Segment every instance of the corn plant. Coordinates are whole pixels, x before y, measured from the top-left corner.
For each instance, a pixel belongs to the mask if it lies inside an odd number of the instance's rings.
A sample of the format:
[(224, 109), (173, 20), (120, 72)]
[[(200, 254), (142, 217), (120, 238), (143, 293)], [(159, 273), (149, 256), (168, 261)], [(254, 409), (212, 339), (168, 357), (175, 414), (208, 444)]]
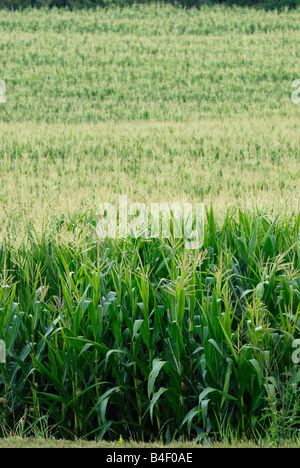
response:
[(271, 220), (262, 212), (228, 212), (223, 223), (218, 226), (212, 209), (207, 212), (203, 247), (198, 251), (184, 250), (184, 242), (168, 239), (124, 239), (88, 240), (83, 229), (82, 239), (66, 243), (45, 233), (39, 240), (31, 233), (23, 244), (17, 245), (8, 238), (1, 248), (0, 335), (7, 345), (7, 364), (0, 364), (0, 431), (4, 435), (21, 427), (27, 433), (44, 430), (46, 420), (48, 432), (66, 438), (84, 437), (115, 440), (132, 438), (138, 440), (160, 439), (167, 442), (179, 438), (191, 440), (227, 437), (260, 437), (274, 430), (274, 402), (270, 398), (270, 383), (287, 381), (283, 376), (293, 376), (294, 390), (299, 396), (299, 373), (291, 359), (291, 344), (299, 335), (300, 292), (299, 215), (278, 216)]

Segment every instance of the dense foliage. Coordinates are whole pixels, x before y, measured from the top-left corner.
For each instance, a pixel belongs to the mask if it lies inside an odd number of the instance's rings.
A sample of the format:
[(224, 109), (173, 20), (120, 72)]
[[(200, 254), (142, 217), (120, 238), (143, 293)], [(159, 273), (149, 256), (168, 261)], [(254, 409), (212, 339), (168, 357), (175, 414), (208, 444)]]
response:
[(33, 231), (26, 244), (17, 247), (7, 239), (0, 251), (2, 286), (0, 290), (0, 336), (7, 344), (7, 364), (0, 364), (0, 432), (4, 434), (16, 431), (22, 423), (22, 433), (46, 431), (66, 438), (84, 436), (144, 440), (160, 438), (165, 441), (181, 436), (191, 439), (209, 437), (253, 437), (266, 434), (278, 438), (299, 435), (299, 367), (292, 359), (292, 342), (300, 336), (300, 283), (299, 216), (269, 218), (263, 213), (228, 213), (222, 225), (217, 226), (211, 210), (207, 215), (203, 248), (195, 251), (185, 250), (181, 241), (134, 239), (88, 243), (82, 223), (70, 222), (67, 228), (81, 233), (74, 244), (55, 241), (50, 232), (37, 241)]

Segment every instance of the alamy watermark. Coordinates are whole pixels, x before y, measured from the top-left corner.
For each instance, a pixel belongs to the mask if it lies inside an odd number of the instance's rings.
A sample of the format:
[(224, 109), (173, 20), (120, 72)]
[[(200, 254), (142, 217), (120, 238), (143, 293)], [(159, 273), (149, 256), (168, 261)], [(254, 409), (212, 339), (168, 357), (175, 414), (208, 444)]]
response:
[(7, 102), (6, 91), (6, 86), (4, 81), (0, 79), (0, 102), (1, 104), (5, 104)]
[(192, 249), (197, 249), (201, 247), (203, 243), (204, 231), (204, 205), (201, 203), (196, 203), (194, 212), (192, 203), (151, 203), (148, 207), (143, 203), (136, 203), (128, 204), (127, 195), (119, 195), (119, 208), (117, 210), (113, 203), (105, 202), (100, 205), (99, 214), (99, 221), (96, 227), (97, 234), (100, 239), (109, 238), (142, 238), (147, 239), (164, 238), (185, 239), (185, 248)]
[(292, 342), (292, 347), (293, 349), (296, 348), (294, 352), (292, 354), (292, 362), (295, 364), (300, 364), (300, 339), (297, 339)]
[(6, 363), (6, 349), (5, 342), (2, 340), (0, 340), (0, 364)]
[(292, 82), (292, 87), (297, 89), (292, 93), (292, 102), (295, 104), (299, 104), (300, 102), (300, 79), (297, 79)]

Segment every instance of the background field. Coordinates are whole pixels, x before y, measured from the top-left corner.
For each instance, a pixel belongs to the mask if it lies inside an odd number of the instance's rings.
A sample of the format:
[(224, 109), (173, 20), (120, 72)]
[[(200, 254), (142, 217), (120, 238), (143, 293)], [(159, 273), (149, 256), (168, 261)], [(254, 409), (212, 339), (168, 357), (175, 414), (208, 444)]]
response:
[[(184, 440), (256, 438), (267, 437), (273, 442), (299, 437), (299, 369), (291, 359), (293, 341), (300, 337), (299, 156), (299, 107), (292, 102), (292, 82), (299, 77), (300, 39), (300, 10), (266, 12), (247, 9), (212, 7), (198, 10), (153, 5), (92, 11), (38, 10), (0, 13), (0, 78), (6, 81), (8, 101), (0, 107), (0, 313), (0, 336), (7, 344), (7, 365), (0, 364), (0, 435), (77, 437), (169, 442), (177, 438)], [(181, 242), (163, 239), (152, 240), (98, 241), (95, 231), (99, 201), (118, 202), (118, 194), (127, 194), (130, 202), (187, 201), (206, 203), (205, 245), (198, 251), (186, 251)]]
[(291, 102), (292, 82), (297, 78), (300, 51), (299, 10), (281, 13), (240, 9), (230, 10), (219, 7), (185, 11), (174, 7), (143, 6), (134, 8), (73, 12), (58, 10), (47, 11), (1, 12), (1, 54), (0, 75), (7, 83), (8, 103), (1, 107), (1, 223), (5, 221), (6, 214), (20, 226), (24, 220), (33, 220), (37, 228), (44, 223), (44, 218), (57, 213), (81, 215), (83, 211), (94, 210), (101, 200), (114, 200), (119, 193), (127, 194), (132, 201), (174, 199), (212, 202), (217, 210), (237, 203), (275, 208), (285, 207), (297, 209), (299, 201), (299, 107)]

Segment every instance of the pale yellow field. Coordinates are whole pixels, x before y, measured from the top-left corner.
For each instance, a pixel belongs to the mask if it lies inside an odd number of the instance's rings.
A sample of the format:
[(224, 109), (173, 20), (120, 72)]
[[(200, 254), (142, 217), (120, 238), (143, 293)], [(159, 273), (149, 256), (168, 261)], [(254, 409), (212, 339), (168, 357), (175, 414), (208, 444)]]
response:
[(1, 141), (1, 199), (0, 216), (2, 229), (10, 223), (17, 230), (23, 229), (27, 222), (32, 222), (38, 232), (53, 217), (65, 215), (77, 218), (87, 212), (96, 215), (100, 201), (112, 201), (117, 207), (119, 194), (127, 194), (129, 202), (186, 201), (213, 204), (217, 214), (222, 215), (226, 208), (238, 206), (273, 211), (299, 211), (299, 152), (297, 124), (293, 119), (271, 119), (267, 121), (244, 118), (224, 121), (213, 120), (185, 123), (136, 122), (132, 123), (106, 123), (75, 125), (49, 125), (38, 123), (3, 124), (0, 129)]

